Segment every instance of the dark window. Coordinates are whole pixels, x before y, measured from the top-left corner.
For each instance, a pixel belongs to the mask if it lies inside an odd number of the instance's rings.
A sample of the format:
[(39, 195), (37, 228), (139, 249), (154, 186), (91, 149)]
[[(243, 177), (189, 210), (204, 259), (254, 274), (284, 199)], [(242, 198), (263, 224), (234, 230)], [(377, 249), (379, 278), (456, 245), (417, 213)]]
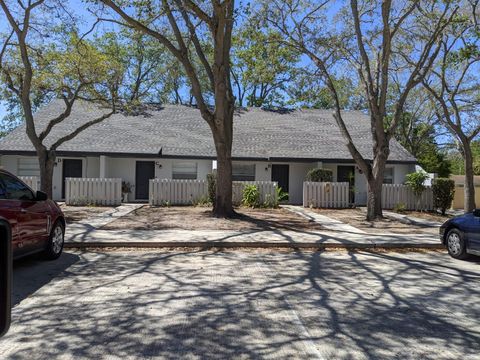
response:
[[(6, 174), (0, 174), (0, 182), (3, 184), (3, 188), (5, 192), (5, 197), (3, 197), (7, 199), (18, 200), (34, 200), (34, 196), (32, 191), (25, 185), (21, 182), (14, 178)], [(0, 193), (1, 195), (1, 190)]]
[(394, 182), (394, 169), (391, 167), (387, 167), (389, 168), (385, 168), (384, 174), (384, 178), (383, 183), (386, 184), (393, 184)]
[(233, 181), (255, 181), (255, 164), (249, 165), (251, 164), (233, 164), (232, 171), (232, 177)]
[(197, 163), (193, 162), (189, 162), (183, 161), (185, 162), (174, 162), (172, 168), (172, 179), (197, 179)]

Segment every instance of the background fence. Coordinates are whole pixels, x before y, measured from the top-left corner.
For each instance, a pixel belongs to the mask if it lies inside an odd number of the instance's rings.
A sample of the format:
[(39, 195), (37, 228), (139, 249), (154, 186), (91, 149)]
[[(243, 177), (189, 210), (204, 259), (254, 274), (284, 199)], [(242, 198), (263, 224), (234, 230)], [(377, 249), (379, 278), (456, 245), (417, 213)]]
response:
[(65, 201), (67, 205), (120, 205), (122, 198), (121, 185), (122, 187), (122, 179), (118, 178), (65, 178)]
[[(464, 192), (465, 190), (463, 185), (456, 185), (455, 187), (455, 191), (454, 198), (452, 204), (452, 208), (455, 209), (464, 209), (465, 200), (464, 197)], [(475, 203), (477, 207), (480, 207), (480, 186), (476, 185), (475, 186)]]
[(161, 206), (166, 204), (173, 205), (190, 205), (208, 198), (207, 181), (205, 180), (183, 180), (161, 179), (151, 179), (149, 183), (149, 204), (153, 206)]
[(395, 206), (404, 205), (406, 210), (417, 210), (428, 211), (433, 210), (433, 193), (431, 187), (429, 187), (424, 191), (419, 199), (408, 186), (401, 184), (383, 184), (382, 193), (382, 207), (385, 209), (393, 209)]
[(40, 178), (36, 176), (20, 176), (19, 178), (26, 184), (34, 190), (35, 192), (40, 189)]
[[(340, 183), (332, 182), (304, 182), (303, 189), (303, 207), (334, 208), (346, 208), (350, 206), (349, 201), (349, 183), (345, 182)], [(403, 205), (406, 210), (433, 210), (433, 195), (431, 187), (426, 188), (419, 200), (408, 186), (401, 184), (384, 184), (382, 190), (382, 207), (385, 209), (393, 209), (397, 206)]]
[[(161, 179), (151, 179), (149, 189), (149, 204), (155, 206), (161, 206), (166, 204), (173, 205), (189, 205), (204, 201), (208, 201), (208, 184), (206, 180), (183, 180)], [(277, 183), (268, 181), (234, 181), (232, 187), (233, 194), (232, 199), (234, 205), (240, 205), (243, 195), (243, 190), (246, 185), (256, 185), (260, 194), (260, 201), (263, 203), (276, 200), (276, 189)]]
[(303, 182), (303, 207), (328, 208), (346, 208), (350, 206), (349, 201), (349, 182)]

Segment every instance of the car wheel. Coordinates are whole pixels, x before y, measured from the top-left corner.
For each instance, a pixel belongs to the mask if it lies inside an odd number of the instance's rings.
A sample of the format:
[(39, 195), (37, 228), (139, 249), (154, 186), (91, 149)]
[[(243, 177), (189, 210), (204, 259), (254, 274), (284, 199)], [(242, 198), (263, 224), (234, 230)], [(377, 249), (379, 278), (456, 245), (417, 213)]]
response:
[(460, 259), (465, 259), (469, 256), (466, 252), (466, 244), (465, 244), (463, 232), (457, 229), (453, 229), (448, 232), (446, 239), (446, 244), (448, 252), (453, 258)]
[(59, 220), (54, 225), (51, 230), (47, 247), (45, 251), (45, 257), (49, 260), (54, 260), (58, 258), (61, 254), (63, 250), (65, 229), (63, 225)]

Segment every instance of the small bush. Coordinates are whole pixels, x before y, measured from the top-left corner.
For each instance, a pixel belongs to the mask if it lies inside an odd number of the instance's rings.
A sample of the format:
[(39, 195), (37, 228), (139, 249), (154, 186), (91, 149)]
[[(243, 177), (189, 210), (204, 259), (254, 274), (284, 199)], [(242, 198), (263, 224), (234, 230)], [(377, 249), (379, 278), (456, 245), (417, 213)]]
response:
[(216, 174), (214, 173), (209, 173), (211, 174), (207, 174), (207, 178), (208, 198), (210, 202), (210, 203), (215, 204), (216, 192)]
[(427, 173), (422, 171), (418, 172), (411, 173), (406, 175), (406, 179), (405, 183), (413, 192), (416, 197), (416, 210), (420, 210), (422, 193), (425, 191), (426, 187), (424, 184), (429, 177)]
[(260, 197), (260, 193), (257, 186), (255, 185), (246, 185), (243, 190), (242, 203), (242, 205), (249, 207), (257, 207), (259, 204)]
[(317, 169), (312, 169), (307, 173), (306, 177), (306, 181), (313, 182), (332, 182), (333, 180), (333, 172), (330, 170), (326, 169), (316, 168)]
[(276, 190), (276, 194), (278, 202), (284, 201), (288, 201), (289, 199), (289, 194), (288, 192), (284, 192), (282, 188), (281, 187), (277, 187)]
[(131, 186), (130, 182), (122, 181), (122, 193), (125, 194), (130, 194), (132, 191), (132, 184)]
[(421, 172), (416, 172), (407, 174), (406, 177), (405, 185), (407, 185), (413, 192), (416, 196), (420, 196), (424, 191), (427, 188), (424, 184), (425, 182), (428, 178), (428, 174), (424, 172), (420, 171)]
[(445, 215), (446, 210), (450, 208), (454, 197), (455, 189), (455, 181), (447, 178), (438, 178), (434, 180), (432, 187), (434, 204), (434, 208), (440, 209), (442, 215)]
[(395, 205), (393, 209), (394, 212), (400, 213), (404, 213), (406, 210), (406, 205), (403, 203), (399, 203), (395, 204)]

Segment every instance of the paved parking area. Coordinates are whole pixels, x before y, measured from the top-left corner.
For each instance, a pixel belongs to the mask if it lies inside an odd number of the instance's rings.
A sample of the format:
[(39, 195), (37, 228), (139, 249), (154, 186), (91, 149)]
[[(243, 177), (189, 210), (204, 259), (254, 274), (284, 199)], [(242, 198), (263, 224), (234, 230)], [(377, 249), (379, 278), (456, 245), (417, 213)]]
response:
[(47, 263), (32, 258), (15, 263), (15, 292), (12, 328), (7, 336), (0, 340), (0, 358), (5, 359), (178, 359), (227, 358), (304, 359), (477, 359), (480, 351), (480, 261), (455, 261), (443, 253), (286, 252), (252, 251), (218, 252), (206, 251), (176, 252), (172, 251), (74, 252), (65, 253), (59, 261)]

